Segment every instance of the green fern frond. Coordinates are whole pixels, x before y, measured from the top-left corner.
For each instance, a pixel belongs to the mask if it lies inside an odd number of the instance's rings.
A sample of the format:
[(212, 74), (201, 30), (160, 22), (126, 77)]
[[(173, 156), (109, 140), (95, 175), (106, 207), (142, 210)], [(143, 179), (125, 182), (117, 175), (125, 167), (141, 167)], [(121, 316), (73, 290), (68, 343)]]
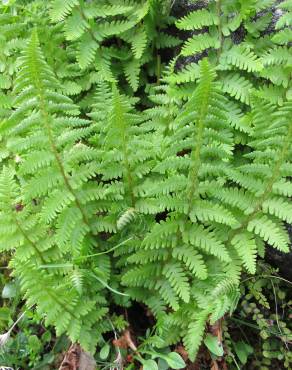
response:
[[(101, 81), (116, 82), (113, 72), (111, 68), (111, 57), (110, 53), (105, 49), (101, 48), (96, 51), (96, 59), (95, 57), (96, 65), (96, 69), (98, 70), (101, 77)], [(88, 60), (86, 60), (85, 65), (87, 65), (91, 62)]]
[(138, 89), (139, 85), (139, 76), (141, 67), (140, 60), (136, 59), (132, 59), (131, 61), (127, 62), (124, 66), (124, 72), (127, 80), (130, 86), (132, 87), (133, 91), (135, 91)]
[(190, 214), (190, 218), (194, 223), (197, 219), (204, 222), (213, 221), (231, 226), (236, 226), (237, 222), (230, 212), (221, 205), (205, 201), (196, 201), (193, 205)]
[(173, 48), (181, 44), (182, 43), (180, 39), (178, 37), (162, 32), (159, 33), (159, 38), (156, 42), (156, 46), (158, 49), (169, 48)]
[(117, 221), (117, 226), (118, 230), (124, 229), (123, 228), (127, 225), (133, 221), (136, 217), (136, 210), (133, 208), (129, 208), (121, 215)]
[(278, 7), (282, 9), (288, 10), (292, 10), (292, 8), (291, 4), (289, 0), (285, 0), (279, 4)]
[(262, 59), (263, 64), (267, 66), (273, 65), (276, 64), (285, 64), (291, 66), (292, 62), (291, 51), (292, 50), (285, 46), (279, 46), (270, 50), (263, 54)]
[(125, 4), (118, 4), (116, 3), (112, 5), (104, 4), (98, 4), (98, 8), (95, 4), (88, 3), (84, 9), (84, 13), (87, 18), (90, 19), (96, 18), (98, 17), (102, 18), (106, 18), (110, 16), (113, 17), (117, 15), (121, 15), (126, 14), (132, 10), (133, 8), (134, 7), (130, 5), (130, 2), (127, 6), (126, 1)]
[(265, 69), (261, 71), (261, 76), (271, 81), (274, 85), (281, 86), (281, 85), (285, 88), (287, 88), (289, 84), (289, 76), (291, 72), (292, 68), (291, 66), (287, 65), (280, 66), (276, 65), (272, 65), (265, 68)]
[(265, 31), (271, 22), (272, 18), (272, 13), (270, 12), (268, 12), (264, 15), (263, 15), (258, 19), (256, 21), (252, 19), (246, 22), (245, 23), (245, 27), (248, 32), (254, 37), (260, 37), (261, 33), (261, 32)]
[(292, 12), (288, 12), (284, 14), (283, 14), (277, 22), (275, 26), (275, 27), (277, 30), (285, 27), (291, 27), (292, 25)]
[(215, 256), (219, 259), (223, 261), (230, 261), (230, 258), (226, 249), (224, 245), (221, 241), (217, 239), (215, 234), (210, 230), (206, 229), (201, 226), (192, 225), (191, 227), (183, 231), (183, 239), (186, 244), (190, 244), (210, 254)]
[(292, 195), (292, 183), (286, 180), (282, 179), (280, 181), (276, 181), (273, 185), (273, 192), (278, 195), (282, 195), (287, 197), (291, 197)]
[(195, 63), (190, 63), (192, 64), (187, 64), (182, 70), (177, 72), (178, 73), (173, 73), (165, 77), (165, 81), (169, 83), (170, 84), (179, 84), (189, 82), (193, 82), (198, 80), (200, 75), (200, 67), (199, 65)]
[(280, 86), (268, 85), (263, 85), (256, 91), (256, 95), (263, 99), (264, 99), (274, 104), (277, 104), (282, 105), (285, 98), (285, 90), (284, 88)]
[(83, 19), (80, 13), (76, 11), (76, 12), (73, 11), (72, 15), (70, 15), (67, 19), (64, 29), (66, 39), (71, 41), (79, 39), (84, 33), (85, 31), (88, 26), (87, 22)]
[(134, 26), (133, 22), (124, 20), (117, 20), (112, 22), (106, 21), (101, 23), (97, 25), (96, 29), (96, 33), (99, 37), (103, 38), (108, 37), (114, 35), (118, 35), (128, 30)]
[(82, 296), (83, 288), (83, 279), (84, 277), (82, 271), (75, 269), (71, 272), (70, 278), (72, 282), (73, 287), (76, 289), (80, 296), (81, 294)]
[(83, 69), (89, 66), (93, 61), (95, 57), (96, 51), (98, 47), (98, 44), (93, 40), (92, 39), (89, 34), (86, 33), (81, 37), (80, 42), (77, 54), (77, 60), (81, 69), (82, 68)]
[(177, 295), (172, 288), (172, 287), (169, 281), (167, 280), (163, 281), (159, 280), (156, 284), (155, 287), (165, 302), (175, 311), (179, 309), (179, 301)]

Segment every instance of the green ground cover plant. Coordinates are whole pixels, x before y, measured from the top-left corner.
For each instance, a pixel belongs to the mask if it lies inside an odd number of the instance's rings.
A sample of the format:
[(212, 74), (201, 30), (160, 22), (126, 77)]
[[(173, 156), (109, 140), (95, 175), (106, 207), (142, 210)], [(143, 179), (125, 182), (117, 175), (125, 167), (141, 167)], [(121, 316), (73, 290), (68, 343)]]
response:
[[(44, 317), (44, 327), (55, 327), (57, 337), (65, 336), (93, 355), (97, 348), (104, 348), (100, 359), (107, 358), (110, 333), (122, 332), (131, 320), (119, 314), (124, 310), (130, 310), (138, 304), (147, 308), (152, 318), (142, 344), (134, 353), (134, 370), (139, 362), (145, 369), (182, 368), (186, 366), (182, 358), (171, 350), (181, 343), (187, 353), (187, 360), (194, 362), (202, 342), (211, 351), (213, 340), (209, 328), (234, 311), (242, 294), (242, 278), (256, 273), (259, 258), (264, 258), (266, 245), (289, 253), (289, 239), (285, 224), (292, 223), (291, 186), (292, 166), (291, 35), (292, 9), (290, 1), (223, 0), (205, 2), (201, 7), (178, 19), (172, 13), (174, 2), (157, 0), (93, 1), (24, 1), (2, 1), (0, 19), (0, 137), (1, 141), (0, 206), (0, 246), (5, 266), (20, 287), (21, 302), (34, 313), (34, 319)], [(190, 55), (197, 58), (179, 70), (178, 63)], [(183, 43), (179, 31), (191, 33)], [(225, 353), (221, 347), (215, 354), (220, 358)], [(39, 362), (36, 353), (30, 364)]]

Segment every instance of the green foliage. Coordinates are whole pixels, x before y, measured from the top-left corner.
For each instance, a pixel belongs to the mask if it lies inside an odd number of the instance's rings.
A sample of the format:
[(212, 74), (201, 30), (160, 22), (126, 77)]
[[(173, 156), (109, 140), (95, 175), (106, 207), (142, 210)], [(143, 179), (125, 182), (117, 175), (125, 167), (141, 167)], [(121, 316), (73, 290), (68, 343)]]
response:
[[(69, 345), (68, 339), (64, 336), (57, 338), (52, 327), (45, 328), (42, 317), (37, 314), (32, 308), (26, 310), (23, 305), (19, 282), (17, 279), (12, 279), (9, 275), (9, 270), (1, 267), (3, 272), (1, 275), (1, 291), (2, 289), (0, 316), (1, 339), (0, 360), (3, 368), (12, 368), (17, 367), (25, 369), (30, 368), (38, 369), (40, 368), (48, 370), (58, 367), (59, 356), (61, 351), (66, 350)], [(6, 256), (2, 256), (1, 261), (1, 265), (5, 263)], [(7, 330), (10, 334), (6, 339), (4, 344), (3, 337), (7, 334)], [(15, 328), (11, 331), (11, 327)]]
[[(292, 39), (289, 27), (291, 16), (291, 8), (284, 2), (276, 3), (272, 1), (245, 1), (214, 0), (208, 1), (203, 9), (195, 10), (175, 22), (178, 28), (185, 31), (196, 30), (195, 35), (186, 40), (181, 50), (179, 57), (196, 55), (196, 59), (200, 60), (207, 52), (211, 62), (217, 70), (223, 91), (234, 99), (233, 108), (244, 113), (251, 104), (251, 98), (255, 93), (269, 103), (282, 105), (290, 93), (291, 65), (291, 51), (289, 47)], [(184, 68), (166, 77), (166, 81), (171, 84), (174, 90), (188, 91), (196, 85), (198, 78), (198, 62), (188, 64), (183, 62)], [(237, 140), (245, 143), (244, 135), (240, 134)], [(241, 124), (237, 128), (241, 131)], [(231, 109), (230, 114), (235, 110)]]
[[(255, 368), (259, 368), (265, 370), (272, 368), (290, 369), (292, 363), (291, 352), (291, 340), (292, 336), (290, 315), (291, 315), (291, 301), (289, 297), (290, 283), (284, 280), (267, 264), (259, 264), (256, 276), (251, 278), (247, 278), (241, 285), (241, 293), (242, 297), (237, 310), (232, 318), (228, 320), (228, 325), (224, 329), (224, 342), (227, 348), (228, 355), (227, 359), (231, 369), (237, 369), (239, 364), (242, 369)], [(246, 334), (238, 337), (238, 329), (239, 325)]]
[[(44, 7), (42, 20), (37, 18), (41, 3), (36, 1), (9, 6), (0, 17), (1, 43), (12, 47), (1, 56), (0, 97), (1, 172), (0, 179), (0, 250), (11, 258), (9, 266), (20, 283), (23, 298), (47, 324), (55, 327), (58, 336), (68, 335), (71, 341), (80, 343), (84, 349), (94, 352), (97, 345), (102, 346), (101, 361), (112, 355), (103, 337), (105, 332), (125, 329), (123, 318), (114, 320), (110, 314), (119, 306), (130, 307), (135, 300), (146, 305), (155, 318), (153, 333), (149, 333), (136, 361), (154, 369), (158, 358), (174, 368), (184, 365), (178, 355), (153, 349), (166, 348), (182, 340), (192, 362), (205, 336), (207, 322), (213, 324), (226, 314), (234, 311), (239, 297), (242, 272), (255, 274), (258, 256), (264, 257), (265, 242), (285, 253), (290, 249), (284, 222), (291, 222), (292, 131), (291, 120), (291, 54), (288, 29), (290, 8), (285, 2), (278, 5), (284, 12), (271, 36), (261, 34), (270, 23), (269, 11), (255, 19), (256, 13), (269, 7), (272, 1), (210, 1), (206, 8), (192, 12), (176, 22), (178, 29), (197, 31), (182, 47), (178, 57), (201, 53), (208, 55), (176, 72), (174, 59), (161, 75), (162, 63), (158, 48), (178, 46), (177, 38), (167, 33), (167, 26), (173, 24), (174, 18), (169, 16), (171, 3), (156, 0), (99, 2), (67, 1), (54, 0)], [(157, 86), (146, 84), (146, 92), (140, 100), (134, 93), (156, 73)], [(243, 26), (247, 33), (238, 45), (233, 43), (234, 32)], [(21, 24), (19, 18), (31, 8), (30, 16)], [(214, 348), (212, 340), (206, 336), (205, 345)], [(244, 359), (243, 346), (238, 344), (237, 351)], [(37, 26), (27, 43), (32, 26)], [(19, 59), (12, 53), (15, 48)]]
[(158, 336), (152, 335), (148, 329), (141, 345), (137, 348), (138, 355), (135, 356), (138, 361), (143, 364), (143, 369), (154, 369), (165, 368), (165, 366), (169, 369), (185, 369), (186, 364), (180, 355), (176, 352), (171, 352), (169, 347), (165, 348), (161, 348), (161, 340)]
[[(82, 1), (62, 1), (56, 0), (51, 2), (50, 16), (52, 22), (61, 22), (66, 40), (71, 43), (73, 52), (81, 69), (96, 68), (98, 78), (111, 82), (117, 80), (123, 72), (126, 79), (133, 91), (136, 91), (145, 77), (140, 77), (143, 65), (150, 63), (160, 48), (171, 47), (181, 44), (179, 39), (163, 31), (174, 21), (169, 15), (171, 1), (152, 0), (144, 1), (114, 1), (110, 4), (106, 1), (102, 1), (97, 4), (93, 2), (89, 4)], [(159, 70), (156, 76), (159, 80)], [(149, 70), (150, 75), (154, 73)], [(106, 46), (109, 42), (111, 46)]]
[[(14, 102), (16, 110), (1, 126), (2, 133), (6, 133), (7, 143), (12, 155), (18, 155), (21, 159), (18, 169), (19, 178), (17, 179), (14, 169), (4, 167), (1, 179), (1, 225), (6, 231), (0, 244), (6, 251), (19, 247), (11, 263), (20, 279), (22, 287), (32, 304), (38, 303), (39, 314), (47, 313), (46, 322), (55, 324), (59, 335), (67, 328), (73, 341), (79, 337), (85, 348), (90, 346), (92, 325), (108, 311), (102, 307), (96, 311), (94, 302), (80, 297), (76, 284), (76, 275), (72, 283), (71, 270), (65, 272), (61, 281), (60, 271), (52, 269), (42, 270), (40, 266), (60, 260), (65, 255), (67, 261), (83, 253), (89, 252), (93, 242), (88, 235), (92, 220), (84, 208), (91, 208), (94, 213), (94, 200), (99, 197), (92, 193), (92, 187), (87, 180), (95, 175), (94, 165), (91, 161), (94, 157), (94, 151), (82, 143), (79, 151), (75, 149), (77, 141), (87, 136), (90, 131), (85, 120), (74, 119), (75, 126), (71, 127), (71, 119), (79, 111), (69, 98), (55, 92), (57, 82), (53, 74), (44, 60), (39, 47), (35, 32), (21, 60), (21, 71), (16, 80), (14, 93), (18, 95)], [(87, 321), (88, 329), (83, 326), (81, 331), (81, 316)], [(53, 174), (54, 179), (50, 183), (42, 179), (47, 179)], [(49, 232), (54, 224), (55, 236)], [(36, 278), (39, 285), (34, 284)], [(9, 228), (11, 221), (14, 226)], [(38, 125), (40, 119), (43, 125)], [(22, 183), (21, 189), (18, 181)], [(45, 295), (39, 293), (46, 291)], [(68, 115), (63, 114), (67, 111)]]
[[(42, 318), (37, 315), (32, 315), (20, 325), (18, 333), (6, 343), (5, 347), (0, 351), (0, 360), (2, 364), (10, 368), (17, 366), (20, 368), (46, 369), (47, 370), (56, 368), (58, 366), (59, 358), (61, 351), (66, 350), (70, 342), (63, 336), (57, 339), (52, 335), (50, 330), (45, 330), (42, 326), (38, 326)], [(38, 329), (43, 334), (39, 335), (37, 332)]]
[[(277, 215), (277, 207), (268, 207), (269, 203), (279, 191), (283, 197), (281, 203), (286, 204), (285, 197), (289, 192), (277, 190), (282, 166), (288, 165), (291, 148), (291, 129), (289, 121), (290, 101), (279, 108), (256, 98), (251, 101), (252, 109), (246, 116), (252, 123), (247, 144), (248, 152), (241, 157), (242, 164), (238, 165), (240, 153), (234, 158), (234, 130), (228, 119), (228, 101), (222, 92), (222, 85), (215, 81), (215, 72), (204, 59), (201, 63), (201, 77), (193, 94), (186, 103), (174, 109), (164, 141), (164, 147), (159, 164), (153, 170), (153, 177), (142, 195), (151, 197), (152, 204), (167, 210), (166, 219), (155, 224), (146, 236), (141, 245), (135, 245), (136, 255), (132, 250), (128, 262), (135, 263), (122, 278), (123, 283), (134, 288), (130, 295), (135, 294), (141, 299), (136, 287), (150, 290), (152, 299), (157, 289), (161, 298), (177, 312), (172, 314), (165, 312), (165, 317), (161, 316), (161, 323), (165, 320), (170, 327), (165, 336), (165, 340), (176, 341), (169, 333), (181, 333), (190, 356), (194, 358), (204, 332), (206, 320), (211, 313), (214, 322), (233, 306), (242, 265), (248, 272), (254, 273), (256, 268), (256, 257), (261, 245), (258, 237), (283, 251), (288, 251), (288, 238), (278, 217), (285, 220), (285, 208)], [(183, 319), (186, 315), (193, 317), (189, 325)], [(267, 137), (271, 138), (271, 132), (275, 135), (267, 147)], [(269, 115), (270, 127), (266, 126), (266, 115)], [(170, 101), (166, 99), (165, 109)], [(147, 304), (147, 297), (144, 292), (144, 299)], [(166, 118), (161, 118), (162, 125)], [(272, 149), (273, 156), (268, 155)], [(149, 212), (157, 212), (155, 208)], [(282, 137), (284, 131), (286, 136)]]

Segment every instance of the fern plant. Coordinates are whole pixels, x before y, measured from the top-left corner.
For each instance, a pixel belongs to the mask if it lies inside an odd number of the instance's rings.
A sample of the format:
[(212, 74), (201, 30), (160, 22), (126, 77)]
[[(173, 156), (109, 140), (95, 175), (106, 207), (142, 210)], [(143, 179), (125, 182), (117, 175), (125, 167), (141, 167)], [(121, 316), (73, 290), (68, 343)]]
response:
[[(194, 33), (184, 44), (179, 57), (201, 56), (207, 53), (212, 63), (216, 67), (224, 92), (233, 98), (229, 104), (229, 116), (238, 130), (237, 141), (245, 144), (246, 123), (242, 118), (242, 114), (251, 104), (251, 98), (255, 92), (268, 102), (281, 105), (291, 94), (289, 82), (291, 78), (291, 51), (289, 47), (291, 40), (291, 35), (289, 28), (291, 17), (291, 7), (287, 1), (277, 3), (273, 0), (261, 1), (237, 1), (219, 0), (209, 2), (203, 9), (192, 11), (176, 22), (178, 29)], [(168, 83), (178, 87), (183, 99), (188, 95), (191, 87), (195, 86), (199, 75), (197, 61), (186, 65), (183, 69), (166, 77)], [(256, 88), (259, 83), (260, 88)]]
[[(99, 268), (94, 266), (89, 270), (76, 263), (72, 263), (74, 259), (89, 253), (98, 241), (93, 238), (95, 231), (93, 223), (98, 199), (106, 198), (107, 190), (102, 186), (95, 186), (95, 180), (88, 181), (96, 175), (97, 167), (95, 162), (96, 150), (82, 141), (94, 130), (89, 121), (77, 117), (78, 109), (70, 99), (56, 92), (59, 83), (45, 61), (41, 52), (35, 32), (20, 61), (20, 70), (14, 88), (15, 99), (13, 104), (16, 108), (10, 117), (2, 123), (1, 131), (13, 156), (19, 157), (14, 171), (10, 163), (4, 168), (1, 180), (2, 197), (1, 218), (2, 229), (7, 231), (3, 236), (1, 244), (4, 250), (12, 250), (18, 245), (12, 264), (31, 303), (37, 304), (39, 312), (47, 312), (47, 323), (54, 323), (59, 334), (66, 330), (73, 340), (78, 340), (88, 348), (99, 331), (96, 325), (107, 311), (104, 298), (99, 292), (104, 287), (109, 276), (109, 259), (103, 260), (103, 266)], [(80, 290), (84, 273), (87, 277), (87, 283), (98, 275), (93, 290), (93, 295), (97, 301), (81, 297)], [(54, 261), (55, 268), (46, 266)], [(98, 300), (100, 308), (94, 307)], [(39, 285), (34, 284), (35, 278)]]
[[(238, 299), (241, 272), (255, 273), (257, 256), (264, 256), (265, 242), (282, 251), (288, 251), (288, 238), (282, 222), (291, 222), (291, 143), (292, 129), (290, 120), (292, 107), (287, 85), (281, 101), (268, 99), (265, 92), (250, 85), (263, 77), (264, 54), (266, 63), (280, 66), (288, 81), (287, 50), (283, 34), (259, 51), (256, 41), (262, 26), (254, 30), (249, 22), (256, 11), (269, 6), (270, 2), (210, 2), (209, 8), (194, 12), (176, 23), (180, 28), (193, 29), (209, 28), (209, 33), (196, 36), (181, 49), (186, 56), (188, 48), (201, 52), (213, 47), (208, 57), (178, 73), (174, 73), (175, 59), (164, 73), (162, 84), (151, 89), (152, 107), (143, 109), (138, 99), (120, 92), (124, 82), (119, 72), (134, 59), (142, 67), (152, 52), (146, 31), (157, 23), (157, 1), (141, 2), (88, 3), (58, 0), (51, 3), (51, 18), (62, 23), (51, 28), (52, 42), (47, 42), (42, 28), (40, 34), (47, 53), (42, 52), (36, 30), (16, 63), (16, 76), (8, 89), (11, 103), (1, 118), (0, 133), (6, 154), (0, 178), (0, 249), (10, 254), (13, 273), (20, 281), (25, 299), (56, 328), (58, 334), (67, 333), (70, 338), (93, 352), (103, 333), (112, 329), (107, 318), (117, 305), (129, 307), (133, 300), (145, 303), (156, 318), (155, 337), (161, 346), (173, 345), (182, 339), (190, 358), (194, 359), (204, 336), (207, 322), (213, 323), (235, 308)], [(238, 45), (232, 46), (227, 38), (243, 21), (249, 37)], [(67, 80), (77, 78), (83, 89), (72, 95), (64, 86)], [(50, 55), (55, 43), (65, 39), (57, 34), (60, 28), (64, 30), (67, 40), (55, 57)], [(113, 35), (119, 35), (117, 45), (106, 46), (105, 40), (112, 40)], [(85, 47), (86, 66), (81, 64), (81, 47)], [(287, 24), (289, 17), (284, 15), (279, 28)], [(232, 23), (227, 22), (232, 8), (235, 13)], [(290, 10), (285, 1), (280, 7)], [(242, 87), (237, 90), (237, 79)], [(245, 95), (241, 83), (244, 79)], [(97, 61), (96, 72), (93, 61)]]
[[(155, 143), (151, 139), (151, 130), (139, 115), (135, 114), (128, 98), (121, 96), (115, 84), (111, 90), (106, 83), (101, 83), (97, 92), (92, 116), (95, 122), (79, 117), (79, 110), (72, 100), (58, 92), (61, 88), (52, 71), (46, 62), (39, 46), (38, 38), (34, 33), (19, 62), (20, 68), (13, 91), (15, 98), (13, 105), (15, 109), (9, 118), (2, 121), (1, 130), (11, 157), (2, 174), (3, 190), (2, 223), (3, 231), (2, 250), (13, 251), (19, 245), (11, 263), (17, 276), (21, 279), (23, 290), (31, 304), (37, 304), (39, 314), (48, 313), (47, 324), (55, 324), (58, 334), (66, 332), (73, 341), (79, 341), (84, 348), (93, 349), (102, 332), (110, 326), (100, 321), (107, 312), (104, 288), (115, 295), (123, 294), (116, 290), (115, 275), (111, 275), (111, 263), (108, 253), (122, 242), (116, 238), (106, 241), (102, 233), (115, 233), (126, 225), (139, 211), (131, 211), (135, 205), (139, 184), (155, 163)], [(108, 110), (103, 110), (106, 96), (110, 104)], [(66, 320), (60, 314), (61, 310), (66, 310)], [(33, 282), (33, 278), (40, 282), (37, 287)], [(7, 218), (8, 209), (12, 215)], [(140, 150), (133, 150), (137, 145)]]
[[(29, 2), (23, 1), (5, 3), (4, 5), (0, 5), (0, 19), (1, 47), (3, 51), (0, 57), (0, 81), (0, 114), (1, 120), (9, 115), (12, 107), (13, 95), (12, 91), (17, 72), (19, 67), (18, 60), (19, 55), (24, 48), (31, 34), (33, 27), (37, 27), (40, 40), (40, 43), (46, 45), (44, 50), (46, 59), (60, 82), (59, 87), (59, 91), (63, 94), (74, 98), (81, 93), (85, 94), (90, 90), (94, 80), (93, 76), (89, 77), (90, 83), (85, 77), (77, 65), (73, 65), (71, 56), (68, 50), (64, 49), (65, 39), (63, 34), (60, 30), (60, 25), (52, 25), (49, 20), (48, 15), (48, 7), (38, 0)], [(4, 142), (1, 146), (1, 160), (8, 157), (9, 153)]]
[[(101, 78), (107, 81), (114, 82), (123, 73), (132, 90), (136, 91), (145, 77), (140, 77), (142, 66), (149, 63), (149, 75), (156, 75), (159, 80), (161, 66), (161, 61), (158, 50), (167, 47), (174, 47), (180, 43), (179, 39), (162, 31), (175, 20), (169, 16), (170, 1), (153, 0), (143, 1), (115, 1), (111, 2), (103, 1), (98, 3), (79, 1), (64, 1), (56, 0), (51, 2), (51, 9), (50, 13), (52, 22), (62, 22), (65, 36), (68, 42), (72, 44), (76, 52), (76, 59), (81, 69), (89, 68), (94, 64), (96, 71)], [(151, 61), (157, 52), (157, 65), (153, 70)], [(115, 37), (117, 42), (111, 42), (109, 47), (107, 43)]]
[[(130, 295), (146, 302), (157, 315), (158, 326), (167, 343), (175, 343), (182, 337), (191, 359), (195, 357), (205, 329), (205, 324), (208, 319), (214, 322), (235, 305), (242, 268), (251, 273), (255, 272), (257, 255), (264, 255), (264, 241), (284, 252), (288, 250), (288, 237), (283, 225), (283, 221), (291, 222), (291, 205), (288, 199), (291, 193), (291, 184), (285, 179), (291, 172), (290, 154), (291, 150), (291, 125), (289, 118), (292, 103), (287, 102), (280, 109), (255, 97), (252, 105), (252, 112), (249, 116), (251, 131), (247, 145), (249, 150), (239, 158), (234, 156), (234, 130), (226, 118), (227, 99), (220, 88), (220, 83), (214, 81), (215, 73), (205, 59), (201, 64), (200, 81), (192, 97), (178, 112), (164, 140), (164, 151), (159, 163), (153, 170), (153, 177), (147, 185), (146, 193), (157, 206), (162, 206), (166, 213), (165, 220), (155, 223), (140, 245), (136, 244), (136, 252), (129, 256), (123, 283), (131, 286)], [(167, 306), (171, 307), (175, 312), (169, 314)], [(267, 116), (270, 124), (267, 128)], [(186, 322), (185, 317), (192, 318)]]

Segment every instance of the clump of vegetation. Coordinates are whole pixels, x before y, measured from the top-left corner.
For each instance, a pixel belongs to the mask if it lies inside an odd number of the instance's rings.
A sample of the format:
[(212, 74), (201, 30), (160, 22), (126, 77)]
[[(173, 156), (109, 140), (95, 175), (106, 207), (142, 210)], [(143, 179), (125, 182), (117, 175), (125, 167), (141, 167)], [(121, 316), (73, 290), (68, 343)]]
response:
[(233, 316), (225, 323), (224, 332), (224, 340), (228, 361), (235, 369), (245, 365), (249, 368), (258, 368), (264, 370), (272, 368), (290, 368), (292, 363), (291, 352), (291, 293), (290, 282), (280, 277), (275, 270), (268, 265), (261, 262), (258, 266), (257, 274), (253, 277), (248, 277), (243, 280), (241, 291), (242, 296), (237, 309)]
[[(290, 330), (279, 317), (277, 299), (284, 294), (259, 268), (258, 257), (264, 258), (267, 245), (284, 252), (289, 252), (289, 238), (284, 223), (292, 223), (291, 186), (292, 165), (291, 84), (291, 7), (289, 1), (209, 1), (205, 7), (176, 20), (171, 13), (173, 2), (160, 0), (97, 2), (53, 0), (44, 5), (39, 0), (2, 3), (0, 19), (1, 43), (0, 109), (1, 161), (0, 186), (0, 246), (3, 253), (3, 265), (17, 283), (17, 300), (5, 312), (9, 323), (23, 303), (22, 311), (29, 310), (32, 322), (19, 322), (19, 331), (10, 346), (16, 346), (17, 338), (27, 331), (24, 347), (29, 353), (29, 362), (20, 362), (19, 366), (56, 366), (56, 353), (68, 345), (66, 338), (94, 355), (102, 368), (134, 369), (141, 365), (145, 369), (180, 369), (195, 361), (202, 344), (208, 349), (208, 360), (215, 368), (231, 359), (236, 366), (247, 363), (250, 355), (254, 354), (253, 366), (270, 366), (275, 360), (289, 368), (292, 356), (278, 353), (283, 347), (269, 338), (269, 332), (289, 346)], [(245, 323), (251, 316), (264, 341), (263, 346), (232, 337), (232, 323)], [(177, 49), (181, 42), (177, 35), (173, 36), (174, 23), (179, 30), (194, 33)], [(146, 328), (135, 327), (136, 309), (148, 318)], [(224, 332), (221, 320), (234, 312), (241, 298), (240, 309)], [(196, 60), (178, 71), (177, 61), (193, 54)], [(173, 59), (166, 65), (169, 57), (160, 50), (165, 47), (173, 48)], [(276, 320), (278, 331), (274, 332), (268, 320)], [(276, 301), (275, 317), (271, 309), (272, 296)], [(271, 7), (280, 14), (277, 20)], [(10, 362), (8, 349), (4, 357)]]

